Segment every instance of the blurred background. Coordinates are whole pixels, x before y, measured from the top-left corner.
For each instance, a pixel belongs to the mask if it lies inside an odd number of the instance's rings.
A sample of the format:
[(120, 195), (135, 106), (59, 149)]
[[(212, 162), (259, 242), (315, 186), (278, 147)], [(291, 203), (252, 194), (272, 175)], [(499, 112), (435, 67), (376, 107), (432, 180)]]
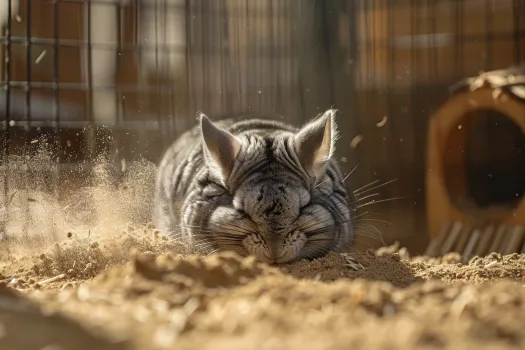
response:
[[(376, 225), (386, 244), (398, 241), (415, 253), (422, 252), (429, 241), (426, 220), (426, 176), (429, 120), (436, 109), (450, 96), (449, 87), (464, 79), (488, 70), (501, 69), (522, 63), (525, 53), (525, 3), (521, 0), (197, 0), (1, 0), (0, 5), (1, 50), (0, 71), (0, 111), (3, 150), (2, 167), (8, 167), (8, 155), (24, 155), (37, 145), (33, 140), (44, 137), (52, 147), (56, 183), (64, 185), (61, 173), (82, 175), (99, 154), (110, 153), (118, 171), (125, 172), (124, 164), (143, 157), (157, 163), (165, 149), (178, 135), (196, 124), (196, 112), (202, 111), (214, 119), (243, 114), (265, 114), (298, 125), (331, 107), (339, 109), (338, 120), (341, 132), (337, 156), (346, 173), (357, 167), (346, 182), (355, 190), (376, 180), (376, 185), (398, 179), (378, 189), (384, 202), (368, 206), (376, 219), (388, 222)], [(477, 119), (465, 148), (448, 150), (465, 154), (470, 195), (480, 205), (520, 199), (525, 186), (525, 141), (521, 130), (504, 116), (486, 112)], [(382, 245), (379, 241), (369, 240), (363, 247)], [(4, 185), (4, 198), (10, 190)]]

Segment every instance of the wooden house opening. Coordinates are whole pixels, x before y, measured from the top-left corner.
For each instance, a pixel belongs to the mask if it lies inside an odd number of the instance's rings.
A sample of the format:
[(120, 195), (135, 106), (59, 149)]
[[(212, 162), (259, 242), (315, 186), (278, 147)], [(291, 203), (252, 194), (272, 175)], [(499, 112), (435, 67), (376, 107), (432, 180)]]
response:
[[(472, 209), (480, 209), (507, 212), (516, 208), (520, 202), (525, 192), (525, 134), (513, 120), (500, 112), (490, 109), (472, 111), (464, 117), (456, 126), (455, 131), (449, 136), (445, 156), (445, 183), (452, 200), (463, 212)], [(460, 157), (452, 156), (453, 152)]]

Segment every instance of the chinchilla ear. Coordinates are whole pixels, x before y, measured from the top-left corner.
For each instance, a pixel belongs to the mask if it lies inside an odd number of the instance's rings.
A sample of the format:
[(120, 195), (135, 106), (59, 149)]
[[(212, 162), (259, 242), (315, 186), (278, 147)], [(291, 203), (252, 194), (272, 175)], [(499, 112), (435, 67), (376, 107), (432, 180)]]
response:
[(218, 127), (205, 115), (201, 113), (200, 118), (200, 124), (204, 150), (205, 158), (209, 165), (218, 169), (223, 179), (227, 178), (231, 172), (235, 161), (241, 149), (241, 143), (235, 136), (226, 130)]
[(337, 126), (335, 120), (336, 110), (330, 109), (317, 118), (303, 126), (294, 136), (294, 147), (300, 162), (304, 170), (312, 177), (319, 178), (323, 175), (326, 162), (331, 158), (335, 150), (335, 143), (338, 137)]

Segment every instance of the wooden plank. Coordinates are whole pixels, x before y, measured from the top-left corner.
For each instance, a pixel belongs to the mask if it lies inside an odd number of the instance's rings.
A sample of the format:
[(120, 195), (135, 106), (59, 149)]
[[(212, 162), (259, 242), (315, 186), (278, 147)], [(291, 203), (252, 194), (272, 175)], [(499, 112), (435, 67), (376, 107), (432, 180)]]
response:
[(449, 231), (448, 235), (443, 241), (443, 242), (440, 253), (442, 255), (455, 251), (453, 248), (457, 242), (460, 235), (462, 229), (464, 225), (460, 222), (455, 222)]
[(495, 235), (495, 229), (494, 225), (489, 225), (483, 229), (480, 241), (475, 251), (474, 250), (474, 255), (479, 256), (484, 256), (487, 254), (489, 246)]
[(472, 232), (470, 236), (466, 246), (463, 252), (462, 253), (462, 262), (466, 262), (472, 257), (478, 243), (480, 239), (481, 231), (481, 229), (477, 228), (475, 228)]
[[(389, 7), (385, 0), (370, 0), (365, 3), (361, 1), (357, 16), (358, 38), (362, 48), (371, 47), (371, 52), (361, 50), (359, 61), (361, 73), (370, 70), (374, 71), (374, 81), (359, 79), (358, 84), (364, 84), (363, 89), (372, 84), (387, 85), (389, 73), (394, 70), (399, 82), (406, 85), (428, 83), (437, 79), (445, 81), (460, 78), (457, 74), (459, 67), (461, 75), (473, 75), (482, 70), (499, 68), (511, 65), (514, 61), (514, 47), (519, 44), (513, 42), (513, 34), (515, 30), (513, 0), (507, 0), (489, 3), (477, 0), (429, 2), (425, 1), (413, 2), (409, 4), (398, 2)], [(396, 62), (390, 62), (388, 52), (392, 48), (395, 52)], [(459, 39), (462, 45), (458, 60), (457, 45)], [(456, 20), (457, 16), (463, 16), (458, 27)], [(413, 55), (414, 50), (418, 51), (418, 57), (416, 62)], [(486, 15), (487, 11), (491, 13), (490, 17)], [(390, 42), (394, 47), (387, 47)], [(429, 59), (435, 55), (436, 60)]]
[(502, 254), (506, 255), (518, 252), (520, 248), (523, 244), (523, 240), (525, 232), (525, 228), (521, 226), (514, 226), (510, 231), (507, 238), (504, 243), (504, 245), (502, 248)]

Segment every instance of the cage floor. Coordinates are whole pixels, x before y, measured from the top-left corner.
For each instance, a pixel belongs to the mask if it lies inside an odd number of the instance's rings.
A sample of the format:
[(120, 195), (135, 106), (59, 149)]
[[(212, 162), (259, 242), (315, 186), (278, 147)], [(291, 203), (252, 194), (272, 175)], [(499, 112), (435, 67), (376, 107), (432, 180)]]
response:
[[(156, 166), (148, 162), (136, 162), (115, 187), (111, 175), (112, 164), (101, 163), (87, 184), (79, 184), (72, 195), (59, 198), (47, 192), (44, 179), (37, 175), (23, 180), (20, 175), (11, 177), (12, 185), (29, 183), (33, 186), (18, 186), (11, 196), (9, 206), (0, 210), (1, 230), (6, 233), (0, 245), (0, 349), (41, 349), (46, 348), (79, 349), (376, 349), (508, 349), (525, 348), (525, 334), (519, 321), (525, 317), (525, 255), (492, 255), (462, 263), (460, 254), (449, 254), (444, 257), (409, 257), (406, 249), (395, 246), (366, 251), (366, 244), (361, 244), (362, 252), (334, 253), (314, 261), (302, 261), (276, 267), (226, 253), (202, 257), (189, 254), (185, 246), (174, 236), (165, 236), (149, 224)], [(378, 213), (373, 219), (402, 223)], [(388, 229), (378, 226), (388, 241)], [(371, 230), (356, 238), (370, 238)], [(408, 220), (410, 211), (402, 216)]]
[[(5, 262), (0, 274), (0, 306), (3, 322), (2, 348), (37, 349), (50, 344), (77, 349), (197, 349), (347, 349), (350, 345), (354, 349), (516, 349), (525, 347), (525, 337), (519, 320), (525, 318), (524, 255), (501, 256), (497, 254), (484, 258), (476, 258), (464, 265), (459, 263), (459, 255), (451, 254), (443, 258), (411, 258), (402, 250), (387, 248), (362, 254), (335, 254), (310, 262), (303, 261), (277, 268), (225, 253), (206, 257), (186, 256), (183, 247), (164, 238), (148, 227), (127, 227), (118, 238), (108, 239), (89, 238), (76, 240), (74, 236), (46, 251)], [(134, 250), (134, 257), (129, 257), (129, 250)], [(57, 313), (43, 312), (54, 309)]]

